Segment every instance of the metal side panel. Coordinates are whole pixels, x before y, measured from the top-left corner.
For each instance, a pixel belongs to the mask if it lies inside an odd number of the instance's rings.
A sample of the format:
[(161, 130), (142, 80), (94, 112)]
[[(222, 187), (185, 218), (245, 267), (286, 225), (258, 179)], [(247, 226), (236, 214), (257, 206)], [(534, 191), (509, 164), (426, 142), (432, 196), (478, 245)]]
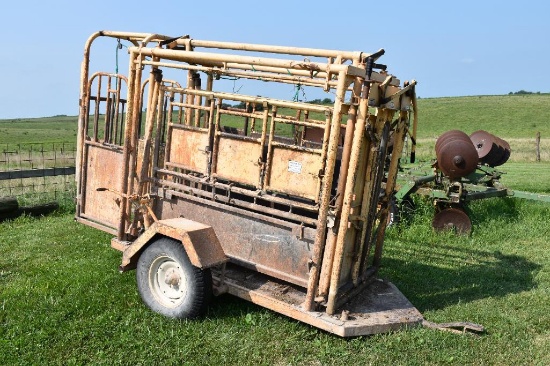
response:
[(190, 170), (204, 174), (207, 172), (207, 153), (206, 149), (209, 144), (207, 130), (175, 129), (173, 129), (172, 132), (170, 148), (170, 162), (178, 164), (183, 166)]
[(98, 188), (105, 188), (116, 191), (120, 191), (122, 179), (122, 153), (111, 149), (90, 145), (86, 145), (88, 159), (85, 163), (86, 171), (86, 181), (84, 185), (85, 189), (83, 193), (85, 198), (81, 213), (84, 218), (101, 223), (103, 225), (112, 228), (117, 228), (119, 220), (121, 195), (107, 190), (97, 191)]
[(278, 147), (274, 147), (269, 180), (266, 189), (298, 196), (317, 201), (318, 199), (320, 179), (320, 172), (322, 168), (322, 164), (320, 154), (309, 152), (299, 151)]
[(259, 184), (261, 168), (259, 162), (262, 155), (262, 146), (256, 141), (252, 141), (238, 140), (227, 137), (219, 137), (219, 150), (216, 157), (217, 161), (216, 176), (225, 179), (257, 187)]
[(308, 233), (314, 229), (305, 228), (304, 239), (299, 239), (290, 227), (286, 227), (232, 211), (222, 205), (204, 205), (182, 198), (176, 198), (170, 201), (163, 201), (160, 216), (164, 219), (182, 217), (211, 226), (214, 230), (225, 253), (233, 263), (237, 263), (248, 268), (253, 269), (301, 286), (306, 286), (309, 274), (308, 260), (309, 262), (313, 248), (313, 238)]

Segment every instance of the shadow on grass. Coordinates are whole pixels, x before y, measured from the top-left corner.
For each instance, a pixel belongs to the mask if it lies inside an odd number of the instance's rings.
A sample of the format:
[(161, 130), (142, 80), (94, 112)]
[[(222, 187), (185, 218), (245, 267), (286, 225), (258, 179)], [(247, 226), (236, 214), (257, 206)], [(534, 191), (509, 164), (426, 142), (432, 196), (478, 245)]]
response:
[(421, 311), (442, 309), (449, 305), (473, 301), (486, 298), (499, 297), (530, 290), (538, 286), (534, 280), (535, 275), (542, 266), (518, 255), (503, 254), (499, 251), (491, 252), (462, 247), (445, 245), (431, 245), (427, 246), (416, 242), (403, 259), (390, 255), (386, 256), (383, 261), (384, 271), (384, 276), (388, 276), (416, 307)]

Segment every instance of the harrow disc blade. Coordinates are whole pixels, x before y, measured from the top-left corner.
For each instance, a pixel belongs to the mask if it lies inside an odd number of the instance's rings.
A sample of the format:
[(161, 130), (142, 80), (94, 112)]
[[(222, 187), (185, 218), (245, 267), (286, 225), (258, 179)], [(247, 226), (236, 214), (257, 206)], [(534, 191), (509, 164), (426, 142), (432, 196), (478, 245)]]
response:
[(458, 138), (463, 138), (464, 132), (459, 130), (451, 130), (444, 133), (440, 136), (438, 138), (435, 145), (435, 150), (437, 154), (439, 150), (442, 145), (443, 145), (447, 142)]
[(436, 214), (432, 222), (432, 227), (438, 232), (453, 230), (459, 234), (467, 235), (471, 233), (472, 228), (472, 224), (467, 214), (463, 211), (459, 209), (455, 208), (446, 208)]
[(509, 159), (511, 152), (511, 148), (508, 142), (504, 140), (499, 138), (499, 144), (504, 150), (504, 152), (501, 159), (497, 162), (495, 166), (499, 166), (503, 164)]
[(445, 133), (439, 137), (436, 143), (436, 154), (438, 167), (445, 175), (452, 179), (456, 179), (467, 176), (475, 170), (479, 161), (478, 154), (474, 145), (468, 136), (464, 132), (452, 130)]
[(479, 130), (471, 134), (470, 138), (476, 149), (481, 162), (494, 167), (504, 164), (508, 159), (510, 155), (510, 145), (504, 140), (484, 130)]
[(480, 160), (484, 163), (494, 166), (495, 163), (501, 159), (504, 152), (502, 147), (498, 143), (496, 136), (493, 135), (488, 132), (483, 130), (479, 130), (471, 134), (470, 138), (476, 149)]

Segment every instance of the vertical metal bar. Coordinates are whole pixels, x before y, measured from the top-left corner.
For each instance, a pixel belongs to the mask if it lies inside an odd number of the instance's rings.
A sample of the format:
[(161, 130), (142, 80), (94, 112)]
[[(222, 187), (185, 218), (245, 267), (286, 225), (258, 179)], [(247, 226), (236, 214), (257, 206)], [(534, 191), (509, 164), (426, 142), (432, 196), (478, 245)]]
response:
[(217, 171), (217, 159), (219, 148), (219, 144), (221, 113), (223, 99), (219, 98), (217, 101), (216, 115), (215, 120), (215, 124), (213, 130), (213, 145), (211, 170), (211, 174), (215, 174)]
[[(194, 80), (193, 76), (195, 72), (191, 70), (188, 71), (187, 82), (187, 88), (190, 89), (194, 89)], [(186, 107), (185, 112), (185, 125), (189, 126), (191, 123), (193, 109), (188, 107)], [(186, 104), (190, 105), (194, 104), (194, 95), (186, 93)]]
[(417, 99), (416, 94), (415, 86), (413, 86), (411, 101), (413, 109), (413, 118), (412, 139), (411, 154), (410, 158), (410, 162), (413, 163), (415, 162), (416, 144), (417, 129), (418, 121)]
[(261, 155), (262, 165), (259, 180), (259, 189), (262, 190), (264, 189), (265, 175), (266, 177), (268, 167), (267, 163), (267, 158), (263, 152), (263, 147), (265, 146), (265, 142), (267, 134), (267, 128), (269, 117), (269, 105), (264, 102), (263, 109), (262, 130), (260, 140), (260, 145), (262, 148), (262, 157)]
[(117, 144), (118, 131), (120, 122), (120, 104), (121, 94), (122, 78), (117, 77), (116, 82), (115, 106), (114, 124), (113, 129), (114, 135), (112, 140), (114, 144)]
[(328, 144), (327, 162), (325, 167), (318, 219), (318, 225), (314, 245), (313, 255), (311, 262), (306, 297), (304, 303), (304, 309), (311, 312), (314, 308), (314, 301), (318, 287), (319, 276), (325, 244), (325, 234), (327, 226), (327, 221), (331, 190), (332, 185), (339, 139), (340, 135), (340, 125), (343, 112), (342, 105), (345, 99), (345, 95), (347, 87), (346, 73), (343, 71), (339, 71), (335, 102), (330, 134), (330, 138)]
[[(139, 116), (139, 122), (137, 126), (137, 132), (138, 136), (141, 136), (142, 132), (143, 114), (143, 97), (145, 93), (145, 90), (148, 85), (150, 89), (149, 79), (146, 79), (141, 86), (141, 90), (140, 95), (141, 95), (140, 99)], [(146, 112), (145, 110), (146, 114), (148, 110), (148, 106), (146, 106)]]
[(406, 132), (405, 126), (407, 119), (407, 113), (402, 111), (401, 110), (398, 124), (394, 130), (393, 137), (394, 144), (385, 189), (384, 203), (382, 206), (382, 212), (380, 218), (380, 222), (377, 233), (375, 251), (373, 265), (377, 267), (380, 266), (385, 232), (387, 225), (387, 221), (388, 209), (387, 204), (389, 199), (393, 195), (396, 181), (399, 161), (403, 147), (404, 141), (404, 136)]
[[(141, 116), (140, 111), (142, 103), (143, 95), (140, 91), (140, 86), (142, 78), (143, 65), (142, 67), (143, 56), (139, 53), (138, 63), (136, 70), (136, 81), (135, 90), (136, 92), (135, 97), (136, 99), (133, 106), (134, 112), (133, 111), (134, 118), (132, 121), (130, 140), (130, 147), (128, 161), (129, 170), (128, 185), (127, 190), (123, 193), (128, 197), (129, 197), (135, 194), (139, 188), (137, 178), (137, 165), (139, 141), (138, 128), (142, 123), (141, 118), (136, 120), (136, 116)], [(125, 232), (128, 232), (130, 221), (132, 206), (132, 201), (128, 198), (126, 202), (125, 215), (126, 215), (125, 226)]]
[[(335, 311), (336, 301), (341, 274), (343, 257), (345, 250), (345, 242), (349, 221), (349, 217), (352, 204), (354, 201), (354, 190), (357, 177), (357, 169), (361, 147), (363, 140), (367, 115), (360, 113), (356, 123), (350, 155), (347, 178), (345, 185), (345, 191), (342, 204), (342, 209), (336, 243), (333, 263), (333, 267), (331, 273), (330, 285), (327, 302), (327, 313), (332, 315)], [(368, 98), (361, 100), (361, 105), (360, 109), (364, 110), (368, 103)]]
[[(344, 144), (341, 161), (340, 173), (337, 190), (334, 213), (336, 218), (340, 217), (344, 195), (345, 184), (347, 180), (348, 171), (354, 131), (357, 118), (357, 108), (354, 102), (352, 103), (348, 112), (348, 117), (346, 125), (346, 132), (344, 140)], [(337, 228), (333, 228), (327, 232), (326, 246), (321, 271), (322, 275), (320, 279), (319, 293), (323, 295), (327, 294), (329, 289), (336, 241), (338, 235)], [(362, 83), (362, 79), (356, 78), (353, 89), (354, 95), (359, 95)]]
[(170, 98), (166, 93), (163, 88), (163, 108), (162, 123), (162, 127), (158, 132), (158, 136), (160, 137), (160, 141), (164, 141), (165, 139), (165, 132), (166, 130), (164, 126), (166, 126), (167, 121), (171, 118), (173, 108), (171, 102), (168, 101), (173, 99), (173, 92), (170, 93)]
[(110, 136), (111, 114), (112, 107), (111, 90), (111, 77), (110, 75), (106, 77), (107, 79), (106, 105), (105, 115), (104, 120), (104, 140), (106, 143), (110, 143)]
[[(269, 136), (268, 141), (267, 158), (266, 167), (264, 175), (264, 180), (263, 187), (268, 187), (270, 182), (272, 159), (273, 152), (272, 143), (274, 138), (275, 130), (275, 124), (276, 124), (275, 120), (277, 113), (277, 106), (272, 106), (272, 112), (270, 128)], [(264, 135), (265, 128), (262, 133)]]
[[(248, 135), (249, 121), (249, 116), (245, 116), (247, 117), (244, 117), (244, 123), (243, 132), (246, 137)], [(248, 114), (249, 112), (250, 104), (251, 103), (247, 102), (245, 104), (245, 109)]]
[(210, 108), (208, 114), (209, 118), (207, 122), (208, 133), (207, 162), (207, 177), (211, 178), (210, 177), (212, 172), (213, 150), (214, 138), (215, 129), (214, 120), (216, 101), (215, 97), (209, 97)]
[(125, 240), (125, 235), (127, 215), (126, 212), (128, 201), (126, 194), (128, 190), (128, 186), (131, 179), (128, 178), (130, 169), (130, 156), (132, 145), (133, 130), (136, 110), (135, 104), (139, 104), (139, 93), (140, 81), (139, 83), (141, 66), (136, 66), (136, 60), (139, 55), (131, 50), (129, 57), (129, 69), (128, 92), (128, 111), (126, 118), (123, 153), (122, 160), (123, 167), (121, 185), (120, 190), (123, 194), (121, 200), (119, 215), (117, 235), (117, 240)]
[(391, 117), (394, 111), (385, 110), (383, 111), (379, 110), (376, 123), (376, 132), (380, 134), (380, 142), (377, 148), (377, 152), (370, 161), (372, 166), (369, 173), (369, 182), (366, 186), (368, 189), (368, 205), (365, 220), (366, 226), (363, 232), (364, 238), (362, 238), (364, 246), (361, 251), (361, 260), (357, 263), (360, 267), (358, 274), (366, 270), (373, 239), (372, 235), (378, 209), (379, 191), (384, 173), (384, 164), (386, 157), (387, 145), (389, 137)]
[(162, 81), (162, 75), (156, 66), (153, 66), (150, 71), (149, 94), (149, 98), (146, 124), (145, 129), (143, 152), (143, 159), (139, 176), (139, 188), (138, 193), (141, 197), (146, 191), (149, 171), (149, 167), (151, 156), (151, 145), (155, 119), (155, 116), (158, 121), (161, 112), (163, 99), (159, 97), (159, 94), (163, 93), (162, 89), (160, 85)]
[(98, 141), (98, 127), (100, 111), (101, 88), (101, 83), (102, 77), (103, 76), (99, 75), (98, 80), (97, 92), (96, 97), (96, 101), (94, 118), (93, 135), (93, 141), (96, 142)]
[[(375, 150), (373, 152), (373, 146), (377, 142), (367, 137), (365, 146), (366, 152), (365, 160), (366, 162), (366, 167), (363, 178), (364, 182), (362, 195), (362, 199), (360, 211), (360, 217), (363, 224), (361, 229), (356, 238), (356, 255), (358, 259), (353, 265), (352, 270), (352, 280), (355, 286), (358, 284), (359, 274), (361, 267), (362, 269), (363, 254), (367, 239), (370, 239), (370, 231), (372, 227), (372, 222), (369, 221), (369, 212), (375, 194), (379, 194), (374, 189), (374, 179), (373, 172), (376, 168), (375, 163), (377, 155)], [(376, 122), (373, 123), (372, 119), (376, 120), (376, 117), (370, 119), (368, 123), (376, 125)], [(377, 130), (375, 126), (375, 131)]]
[[(211, 112), (212, 114), (212, 102), (211, 101), (210, 108), (211, 106), (210, 111), (206, 112), (205, 114), (204, 123), (204, 127), (208, 129), (212, 121)], [(208, 73), (207, 76), (206, 90), (208, 91), (212, 91), (213, 90), (213, 86), (214, 78), (212, 73)], [(205, 101), (205, 106), (206, 104), (206, 99)], [(215, 102), (214, 105), (215, 107)]]
[(180, 106), (178, 108), (178, 123), (181, 124), (183, 123), (183, 108), (181, 105), (182, 103), (183, 105), (184, 98), (184, 94), (181, 92), (179, 92), (180, 100), (179, 99), (180, 105)]
[[(197, 107), (194, 112), (195, 113), (194, 118), (194, 126), (196, 127), (200, 127), (200, 122), (201, 110)], [(194, 89), (197, 90), (201, 90), (201, 79), (199, 74), (197, 73), (195, 78), (194, 85)], [(194, 105), (200, 107), (202, 104), (202, 97), (200, 96), (195, 96), (195, 98)]]
[(81, 64), (80, 81), (79, 115), (78, 122), (77, 141), (75, 165), (76, 165), (75, 177), (76, 185), (76, 196), (77, 200), (75, 217), (79, 217), (81, 213), (81, 201), (82, 185), (81, 176), (83, 168), (83, 150), (85, 138), (85, 126), (87, 126), (86, 121), (88, 117), (89, 101), (88, 84), (89, 62), (89, 53), (91, 42), (87, 41), (84, 52), (83, 60)]
[[(166, 124), (168, 123), (168, 119), (166, 111), (167, 109), (167, 103), (169, 98), (167, 98), (165, 90), (161, 86), (160, 94), (163, 96), (162, 101), (159, 96), (159, 110), (161, 105), (163, 105), (163, 113), (158, 115), (163, 117), (161, 118), (157, 118), (157, 122), (155, 136), (155, 140), (153, 148), (153, 161), (152, 159), (150, 174), (154, 176), (156, 168), (158, 168), (159, 164), (160, 147), (165, 137), (164, 133), (166, 129)], [(170, 112), (172, 110), (171, 103), (169, 103), (170, 107), (169, 108)], [(173, 95), (173, 92), (170, 94)]]
[[(250, 133), (255, 131), (256, 123), (256, 118), (252, 117), (249, 122), (250, 122)], [(255, 113), (256, 111), (256, 103), (252, 103), (252, 113)]]
[(121, 108), (120, 125), (120, 131), (118, 139), (118, 145), (122, 145), (123, 143), (123, 133), (125, 126), (124, 122), (125, 120), (125, 106), (126, 106), (125, 102), (122, 102)]

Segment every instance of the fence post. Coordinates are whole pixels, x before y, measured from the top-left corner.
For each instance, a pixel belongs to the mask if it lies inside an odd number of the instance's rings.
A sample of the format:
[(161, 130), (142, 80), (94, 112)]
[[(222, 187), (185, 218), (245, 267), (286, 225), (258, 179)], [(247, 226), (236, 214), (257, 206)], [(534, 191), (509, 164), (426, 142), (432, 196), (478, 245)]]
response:
[(537, 146), (537, 162), (540, 162), (540, 132), (537, 132), (537, 140), (536, 138)]

